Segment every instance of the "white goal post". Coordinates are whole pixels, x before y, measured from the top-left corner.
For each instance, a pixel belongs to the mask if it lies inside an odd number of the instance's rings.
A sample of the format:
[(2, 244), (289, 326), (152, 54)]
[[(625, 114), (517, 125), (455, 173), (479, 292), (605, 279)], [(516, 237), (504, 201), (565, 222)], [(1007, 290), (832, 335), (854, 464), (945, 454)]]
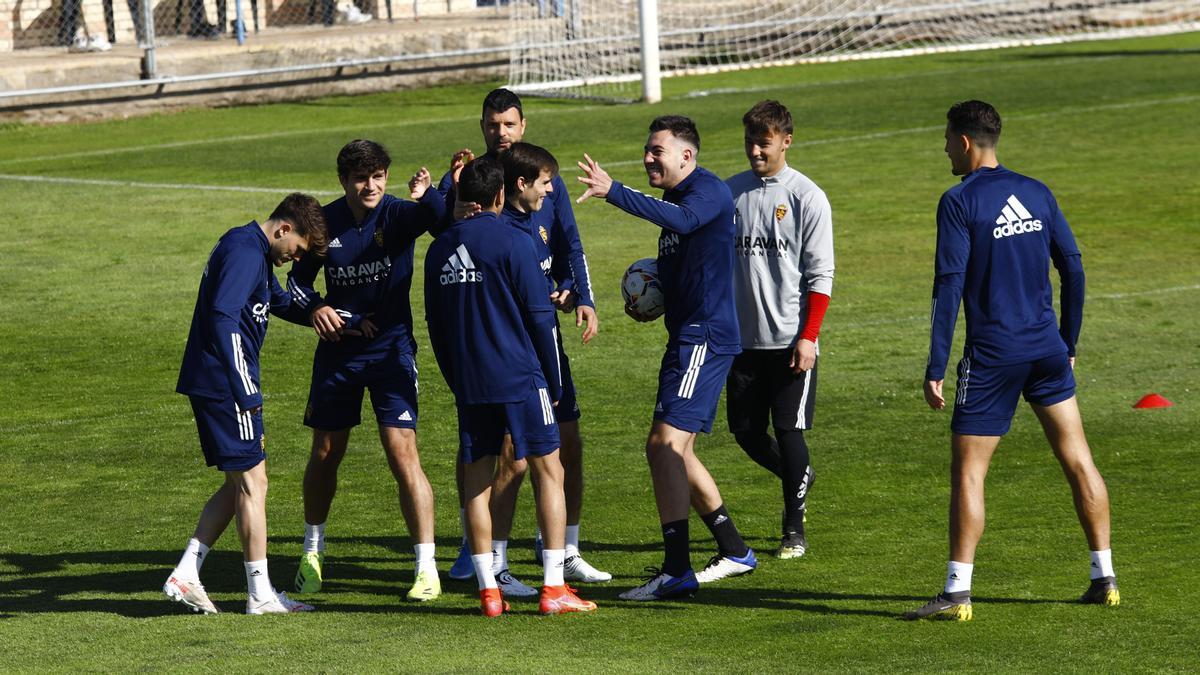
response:
[(1195, 0), (515, 0), (510, 12), (514, 47), (510, 63), (509, 86), (517, 91), (564, 97), (657, 101), (661, 96), (659, 77), (809, 62), (884, 57), (1183, 32), (1200, 30), (1200, 3)]

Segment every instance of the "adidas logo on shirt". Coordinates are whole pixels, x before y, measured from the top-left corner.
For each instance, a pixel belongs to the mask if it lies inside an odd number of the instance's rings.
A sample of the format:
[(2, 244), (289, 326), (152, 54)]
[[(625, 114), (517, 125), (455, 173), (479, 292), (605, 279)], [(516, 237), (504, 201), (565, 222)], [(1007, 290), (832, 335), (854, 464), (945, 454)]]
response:
[(439, 279), (442, 286), (459, 283), (482, 282), (482, 273), (478, 272), (470, 255), (464, 245), (460, 244), (454, 253), (450, 257), (442, 269), (443, 273)]
[(328, 243), (328, 248), (338, 248), (342, 247), (342, 245), (339, 238), (335, 238), (335, 239)]
[(1010, 195), (1000, 215), (995, 221), (997, 226), (992, 232), (995, 239), (1031, 232), (1042, 231), (1042, 221), (1034, 219), (1032, 215), (1014, 195)]

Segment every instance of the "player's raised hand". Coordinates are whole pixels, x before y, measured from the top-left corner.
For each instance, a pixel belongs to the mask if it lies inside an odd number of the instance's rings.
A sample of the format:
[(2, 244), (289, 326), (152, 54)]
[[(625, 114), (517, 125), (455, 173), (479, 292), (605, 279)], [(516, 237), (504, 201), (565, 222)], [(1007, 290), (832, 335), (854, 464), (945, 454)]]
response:
[(414, 200), (420, 199), (432, 185), (432, 179), (430, 173), (426, 167), (420, 167), (422, 168), (411, 177), (408, 183), (410, 191), (410, 198)]
[(463, 148), (455, 153), (452, 157), (450, 166), (450, 170), (454, 184), (457, 186), (462, 169), (468, 163), (472, 161), (475, 157), (473, 151), (468, 148)]
[(582, 203), (590, 197), (606, 198), (613, 182), (611, 177), (598, 163), (585, 153), (584, 156), (585, 162), (576, 162), (585, 175), (578, 177), (578, 181), (588, 186), (587, 190), (575, 203)]
[(790, 366), (794, 374), (799, 374), (808, 371), (814, 366), (816, 358), (816, 347), (814, 342), (806, 339), (799, 339), (794, 346), (790, 362)]
[(456, 199), (453, 211), (453, 219), (457, 222), (471, 217), (481, 212), (482, 208), (478, 203), (474, 202), (461, 201)]
[(927, 403), (933, 410), (941, 410), (945, 408), (945, 401), (942, 393), (943, 389), (944, 380), (939, 380), (935, 381), (926, 381), (924, 385), (924, 396)]
[(597, 314), (594, 308), (586, 305), (578, 305), (576, 308), (577, 327), (583, 327), (582, 336), (583, 343), (586, 344), (598, 334), (599, 323)]

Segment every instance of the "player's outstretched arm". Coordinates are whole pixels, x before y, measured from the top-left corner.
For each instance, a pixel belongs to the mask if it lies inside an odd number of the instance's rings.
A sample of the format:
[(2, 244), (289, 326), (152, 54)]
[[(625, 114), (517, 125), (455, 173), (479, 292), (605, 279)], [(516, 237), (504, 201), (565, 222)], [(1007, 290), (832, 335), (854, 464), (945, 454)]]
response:
[(613, 181), (609, 174), (594, 160), (585, 152), (583, 162), (576, 162), (585, 175), (578, 177), (578, 181), (587, 186), (587, 190), (575, 202), (582, 203), (592, 196), (603, 199), (608, 197)]

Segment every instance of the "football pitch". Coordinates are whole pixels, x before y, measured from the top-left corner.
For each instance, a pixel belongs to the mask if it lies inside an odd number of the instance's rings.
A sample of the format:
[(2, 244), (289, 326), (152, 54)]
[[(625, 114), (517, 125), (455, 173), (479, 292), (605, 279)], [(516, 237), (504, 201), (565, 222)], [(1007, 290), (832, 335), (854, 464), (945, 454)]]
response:
[[(575, 197), (581, 192), (573, 165), (586, 151), (623, 182), (648, 191), (639, 158), (651, 117), (668, 112), (693, 116), (703, 137), (699, 163), (724, 177), (745, 169), (740, 115), (761, 98), (777, 98), (791, 108), (798, 124), (789, 162), (823, 187), (833, 206), (838, 273), (824, 327), (815, 429), (808, 434), (817, 478), (809, 497), (808, 556), (775, 560), (781, 502), (779, 482), (744, 456), (726, 429), (723, 401), (713, 433), (696, 442), (744, 536), (761, 557), (757, 573), (702, 588), (695, 599), (638, 605), (615, 598), (661, 561), (660, 533), (643, 452), (665, 333), (660, 322), (639, 325), (622, 315), (618, 281), (630, 261), (655, 254), (658, 229), (593, 199), (576, 208), (597, 297), (601, 335), (589, 345), (567, 343), (580, 394), (587, 488), (582, 529), (586, 557), (616, 578), (580, 591), (601, 606), (595, 614), (539, 618), (536, 603), (513, 601), (513, 614), (491, 621), (479, 617), (475, 586), (445, 577), (460, 536), (452, 473), (457, 431), (452, 401), (427, 346), (419, 274), (412, 292), (422, 378), (419, 446), (437, 501), (438, 555), (445, 593), (436, 603), (405, 603), (414, 558), (369, 410), (352, 438), (329, 524), (325, 589), (309, 599), (319, 611), (288, 617), (244, 617), (245, 583), (235, 531), (230, 527), (204, 565), (204, 581), (223, 615), (191, 616), (160, 592), (220, 474), (203, 466), (190, 407), (174, 388), (202, 267), (211, 248), (225, 230), (266, 215), (286, 192), (299, 189), (329, 201), (340, 193), (333, 158), (351, 138), (377, 139), (392, 151), (392, 193), (422, 164), (439, 176), (457, 147), (480, 149), (479, 106), (489, 85), (460, 86), (52, 127), (0, 126), (0, 198), (5, 214), (0, 256), (0, 670), (423, 671), (1135, 671), (1198, 669), (1200, 473), (1200, 206), (1200, 33), (1179, 36), (757, 70), (664, 80), (665, 102), (651, 107), (526, 99), (527, 139), (555, 152)], [(1088, 294), (1076, 373), (1085, 428), (1112, 498), (1114, 560), (1124, 603), (1115, 609), (1076, 604), (1087, 583), (1088, 553), (1065, 480), (1027, 406), (993, 460), (988, 486), (988, 525), (976, 561), (972, 623), (908, 623), (895, 618), (938, 592), (945, 571), (949, 414), (931, 412), (922, 400), (937, 199), (955, 181), (941, 147), (946, 107), (969, 97), (993, 102), (1004, 118), (1000, 161), (1050, 185), (1082, 247)], [(315, 336), (277, 318), (263, 352), (271, 573), (277, 588), (290, 590), (303, 532), (301, 481), (311, 438), (302, 423)], [(510, 549), (517, 578), (535, 582), (533, 504), (524, 488)], [(704, 524), (692, 517), (693, 565), (701, 567), (714, 548)], [(1148, 391), (1175, 401), (1171, 409), (1139, 411), (1130, 406)], [(429, 239), (417, 246), (418, 270)]]

